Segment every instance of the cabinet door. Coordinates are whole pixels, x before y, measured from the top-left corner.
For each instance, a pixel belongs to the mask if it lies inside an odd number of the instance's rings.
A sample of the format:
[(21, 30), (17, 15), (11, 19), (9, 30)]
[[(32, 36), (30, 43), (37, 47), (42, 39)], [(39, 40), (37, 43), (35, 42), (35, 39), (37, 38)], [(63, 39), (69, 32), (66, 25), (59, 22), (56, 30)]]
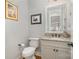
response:
[(48, 46), (43, 46), (41, 47), (42, 59), (55, 59), (55, 52), (54, 49), (53, 51), (54, 47)]
[(56, 48), (57, 52), (56, 50), (56, 59), (71, 59), (71, 49), (67, 48)]

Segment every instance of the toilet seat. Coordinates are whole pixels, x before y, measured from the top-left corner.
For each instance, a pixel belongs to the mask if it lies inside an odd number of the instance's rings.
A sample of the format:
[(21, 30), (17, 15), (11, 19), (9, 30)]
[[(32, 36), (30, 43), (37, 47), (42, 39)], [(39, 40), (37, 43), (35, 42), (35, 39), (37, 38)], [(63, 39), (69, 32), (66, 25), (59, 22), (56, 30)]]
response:
[(25, 57), (33, 55), (35, 51), (35, 48), (33, 47), (27, 47), (26, 49), (25, 47), (22, 53), (22, 56)]

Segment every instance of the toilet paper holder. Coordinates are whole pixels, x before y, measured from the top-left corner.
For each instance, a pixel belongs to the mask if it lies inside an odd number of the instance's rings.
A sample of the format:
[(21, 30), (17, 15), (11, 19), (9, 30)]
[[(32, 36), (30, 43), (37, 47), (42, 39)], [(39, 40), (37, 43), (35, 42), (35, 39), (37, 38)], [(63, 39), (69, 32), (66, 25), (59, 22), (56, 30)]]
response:
[(26, 45), (22, 43), (17, 45), (20, 47), (24, 47)]

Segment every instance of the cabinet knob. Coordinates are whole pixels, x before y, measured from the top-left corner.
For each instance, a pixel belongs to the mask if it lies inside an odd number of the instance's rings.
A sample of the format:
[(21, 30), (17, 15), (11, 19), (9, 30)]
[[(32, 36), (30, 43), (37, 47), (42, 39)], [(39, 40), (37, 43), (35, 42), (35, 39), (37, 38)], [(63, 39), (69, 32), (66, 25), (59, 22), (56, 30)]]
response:
[(56, 53), (57, 52), (60, 50), (56, 49)]
[(53, 49), (53, 51), (58, 52), (60, 50), (56, 49)]
[(53, 51), (56, 51), (54, 48)]

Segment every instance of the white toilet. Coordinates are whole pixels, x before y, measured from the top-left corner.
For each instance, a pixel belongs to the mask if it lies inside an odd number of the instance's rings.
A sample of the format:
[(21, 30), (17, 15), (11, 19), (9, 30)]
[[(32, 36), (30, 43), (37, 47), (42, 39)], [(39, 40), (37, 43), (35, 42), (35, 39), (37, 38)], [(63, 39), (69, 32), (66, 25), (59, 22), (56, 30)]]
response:
[(35, 59), (34, 53), (35, 53), (36, 48), (40, 47), (39, 46), (39, 38), (29, 38), (29, 47), (24, 48), (23, 52), (22, 53), (22, 57), (24, 57), (26, 59)]

